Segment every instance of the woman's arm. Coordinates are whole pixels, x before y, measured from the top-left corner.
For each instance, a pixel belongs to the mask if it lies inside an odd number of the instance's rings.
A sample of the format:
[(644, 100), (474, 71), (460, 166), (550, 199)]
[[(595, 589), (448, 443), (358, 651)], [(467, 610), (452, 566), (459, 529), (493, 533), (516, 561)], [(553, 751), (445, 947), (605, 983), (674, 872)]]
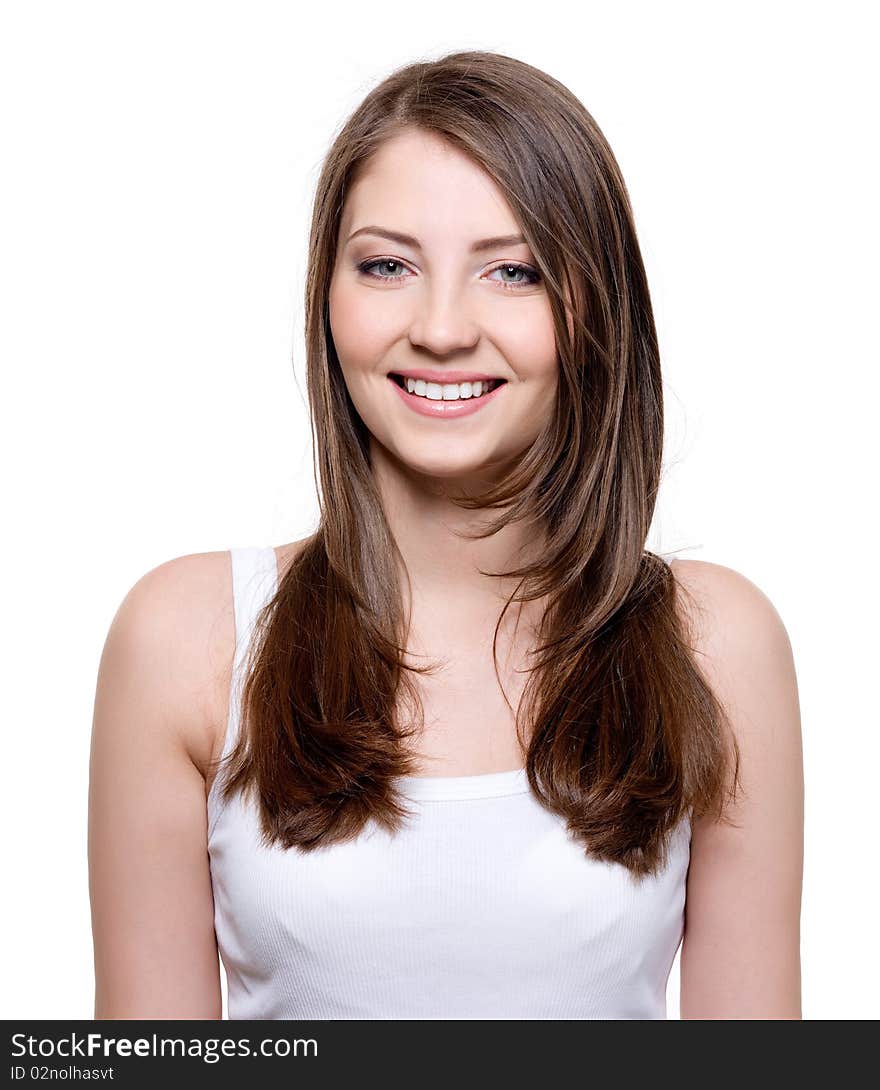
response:
[(687, 888), (686, 920), (681, 957), (681, 1018), (686, 1019), (801, 1019), (800, 921), (803, 862), (804, 790), (801, 730), (797, 682), (790, 643), (782, 621), (770, 601), (755, 585), (729, 567), (686, 559), (672, 564), (677, 579), (694, 594), (700, 610), (687, 614), (694, 627), (698, 665), (729, 714), (740, 749), (742, 791), (726, 811), (739, 828), (704, 819), (694, 820)]
[(220, 1019), (221, 995), (206, 833), (206, 792), (203, 771), (214, 745), (218, 694), (225, 683), (222, 666), (227, 650), (230, 666), (234, 641), (228, 554), (216, 553), (176, 558), (146, 574), (128, 593), (110, 627), (100, 665), (95, 704), (90, 767), (88, 850), (95, 967), (95, 1019)]

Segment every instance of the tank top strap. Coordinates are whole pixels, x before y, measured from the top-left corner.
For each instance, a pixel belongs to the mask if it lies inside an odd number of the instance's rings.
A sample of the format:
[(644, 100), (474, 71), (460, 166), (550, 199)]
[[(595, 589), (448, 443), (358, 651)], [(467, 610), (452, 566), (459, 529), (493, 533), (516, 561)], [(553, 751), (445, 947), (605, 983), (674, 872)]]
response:
[(222, 756), (227, 756), (232, 749), (239, 731), (241, 701), (247, 657), (255, 632), (256, 622), (260, 611), (276, 593), (278, 584), (277, 562), (274, 547), (255, 547), (230, 548), (235, 625), (235, 647), (227, 727)]

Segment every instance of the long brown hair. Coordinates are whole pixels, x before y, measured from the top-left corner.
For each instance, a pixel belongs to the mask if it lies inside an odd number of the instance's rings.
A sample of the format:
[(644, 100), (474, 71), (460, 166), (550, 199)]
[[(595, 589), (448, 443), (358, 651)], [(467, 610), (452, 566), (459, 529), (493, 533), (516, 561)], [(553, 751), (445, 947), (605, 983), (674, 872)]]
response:
[(560, 816), (591, 856), (624, 865), (637, 879), (656, 872), (666, 861), (669, 835), (687, 813), (722, 818), (729, 771), (738, 780), (739, 752), (724, 710), (695, 664), (679, 585), (666, 561), (645, 548), (660, 479), (663, 438), (663, 407), (659, 353), (650, 297), (627, 191), (616, 160), (594, 119), (566, 86), (522, 61), (493, 52), (465, 51), (400, 68), (373, 89), (338, 132), (323, 164), (314, 199), (305, 302), (307, 371), (320, 516), (318, 528), (301, 546), (260, 616), (246, 668), (240, 736), (229, 758), (222, 798), (241, 790), (256, 794), (264, 844), (307, 850), (356, 837), (370, 819), (396, 831), (409, 813), (393, 779), (415, 771), (406, 742), (418, 731), (419, 716), (404, 724), (397, 701), (422, 711), (413, 675), (437, 668), (404, 663), (407, 629), (397, 565), (401, 558), (385, 517), (370, 465), (368, 432), (348, 395), (330, 332), (328, 297), (345, 194), (382, 143), (410, 126), (441, 136), (483, 168), (503, 190), (536, 259), (551, 304), (559, 358), (558, 399), (547, 428), (488, 493), (455, 500), (465, 509), (497, 508), (499, 516), (474, 538), (484, 538), (517, 519), (546, 535), (547, 546), (536, 563), (492, 575), (520, 580), (504, 611), (515, 601), (546, 600), (534, 662), (515, 720), (531, 790), (542, 804)]

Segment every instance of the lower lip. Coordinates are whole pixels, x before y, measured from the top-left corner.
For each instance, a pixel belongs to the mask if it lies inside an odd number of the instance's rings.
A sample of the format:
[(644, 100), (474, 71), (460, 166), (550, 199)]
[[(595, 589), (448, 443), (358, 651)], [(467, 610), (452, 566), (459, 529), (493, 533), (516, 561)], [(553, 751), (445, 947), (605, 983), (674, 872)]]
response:
[(411, 410), (424, 416), (442, 419), (452, 419), (470, 415), (479, 411), (494, 400), (507, 387), (507, 382), (501, 383), (488, 393), (476, 398), (453, 400), (435, 400), (410, 394), (398, 385), (396, 381), (389, 376), (388, 380), (399, 397)]

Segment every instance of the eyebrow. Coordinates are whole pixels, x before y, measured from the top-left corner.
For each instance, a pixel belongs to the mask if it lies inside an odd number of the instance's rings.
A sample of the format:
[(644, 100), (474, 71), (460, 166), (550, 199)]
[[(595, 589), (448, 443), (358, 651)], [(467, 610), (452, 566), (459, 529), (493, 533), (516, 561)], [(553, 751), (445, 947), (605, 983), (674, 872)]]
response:
[[(369, 225), (358, 229), (351, 234), (346, 242), (346, 246), (355, 238), (364, 234), (370, 234), (421, 250), (420, 242), (413, 236), (374, 225)], [(490, 237), (474, 242), (470, 248), (470, 253), (477, 253), (500, 247), (522, 244), (526, 244), (526, 239), (521, 234)]]

